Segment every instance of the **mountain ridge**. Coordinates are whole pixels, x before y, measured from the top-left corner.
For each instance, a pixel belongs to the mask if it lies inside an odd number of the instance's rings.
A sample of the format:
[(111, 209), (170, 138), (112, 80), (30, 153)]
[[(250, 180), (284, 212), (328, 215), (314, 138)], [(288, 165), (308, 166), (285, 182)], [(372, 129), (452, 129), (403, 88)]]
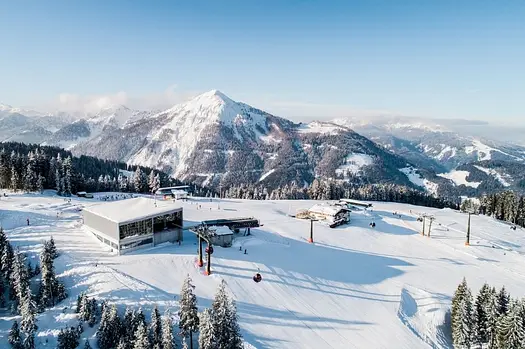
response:
[[(15, 133), (27, 142), (33, 137), (36, 143), (63, 147), (78, 155), (89, 155), (159, 168), (177, 177), (203, 185), (224, 186), (246, 183), (265, 183), (272, 187), (294, 182), (300, 185), (310, 183), (315, 178), (362, 183), (394, 183), (416, 187), (429, 191), (439, 187), (441, 192), (461, 192), (463, 187), (448, 179), (446, 174), (463, 165), (488, 160), (518, 162), (525, 160), (525, 148), (484, 140), (479, 137), (461, 135), (448, 127), (434, 121), (395, 117), (379, 123), (374, 119), (339, 118), (332, 121), (294, 122), (234, 100), (219, 90), (211, 90), (162, 111), (138, 111), (123, 105), (113, 105), (70, 122), (61, 117), (38, 118), (10, 113), (0, 115), (0, 120), (11, 122), (3, 128), (6, 133)], [(489, 169), (485, 171), (487, 176), (498, 173)], [(41, 125), (42, 120), (49, 120), (49, 125)], [(417, 179), (414, 171), (425, 179)], [(490, 179), (486, 176), (485, 181), (496, 183)]]

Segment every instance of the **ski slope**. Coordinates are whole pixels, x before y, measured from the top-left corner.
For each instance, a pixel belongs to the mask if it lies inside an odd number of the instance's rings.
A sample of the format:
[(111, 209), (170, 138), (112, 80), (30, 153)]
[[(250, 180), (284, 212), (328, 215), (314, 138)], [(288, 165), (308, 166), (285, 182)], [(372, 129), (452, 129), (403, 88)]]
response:
[[(448, 332), (443, 324), (453, 291), (465, 275), (475, 293), (485, 281), (499, 288), (504, 284), (514, 297), (522, 297), (525, 289), (525, 235), (523, 229), (511, 230), (508, 225), (482, 216), (472, 216), (471, 246), (464, 245), (467, 216), (457, 212), (390, 203), (375, 203), (372, 210), (353, 211), (350, 224), (331, 229), (319, 222), (314, 225), (314, 244), (307, 243), (310, 222), (289, 217), (298, 210), (313, 206), (310, 201), (262, 201), (193, 199), (183, 204), (185, 224), (191, 224), (206, 219), (248, 216), (256, 216), (265, 225), (252, 231), (251, 236), (237, 238), (231, 248), (216, 248), (212, 258), (212, 276), (207, 276), (196, 265), (196, 239), (187, 231), (181, 246), (169, 244), (117, 257), (81, 226), (79, 211), (82, 207), (100, 203), (95, 200), (72, 198), (71, 202), (47, 192), (43, 195), (12, 195), (0, 198), (0, 223), (7, 231), (10, 241), (35, 258), (41, 241), (53, 235), (61, 255), (56, 261), (57, 275), (65, 281), (70, 298), (38, 317), (37, 348), (54, 348), (59, 328), (77, 323), (73, 309), (77, 295), (82, 292), (117, 303), (122, 310), (126, 306), (142, 307), (148, 315), (154, 305), (176, 312), (178, 294), (185, 275), (190, 274), (194, 280), (199, 307), (209, 307), (220, 279), (225, 279), (237, 303), (240, 324), (247, 348), (449, 348)], [(415, 219), (420, 212), (435, 215), (430, 238), (420, 234), (421, 224)], [(0, 312), (0, 347), (7, 347), (6, 336), (15, 316)], [(259, 269), (264, 280), (257, 284), (251, 279)], [(94, 339), (94, 329), (83, 333), (82, 343), (86, 337)], [(374, 230), (368, 226), (373, 221), (377, 224)], [(30, 219), (31, 225), (27, 227), (26, 218)]]

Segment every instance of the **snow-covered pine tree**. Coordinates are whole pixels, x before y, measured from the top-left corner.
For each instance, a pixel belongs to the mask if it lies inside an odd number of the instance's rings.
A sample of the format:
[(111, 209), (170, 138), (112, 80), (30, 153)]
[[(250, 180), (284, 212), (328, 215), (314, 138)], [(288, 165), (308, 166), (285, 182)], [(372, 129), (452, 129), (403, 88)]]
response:
[(463, 278), (462, 282), (459, 284), (452, 298), (451, 305), (451, 318), (452, 330), (453, 334), (458, 325), (456, 323), (456, 319), (458, 319), (458, 315), (460, 311), (460, 303), (464, 297), (465, 295), (466, 289), (468, 288), (467, 283), (465, 278)]
[(95, 325), (98, 313), (98, 308), (97, 301), (95, 298), (91, 298), (90, 300), (89, 298), (89, 316), (87, 321), (89, 326), (92, 327)]
[(496, 348), (498, 329), (499, 316), (499, 312), (497, 292), (495, 288), (491, 288), (488, 296), (486, 312), (487, 318), (487, 337), (489, 348)]
[(120, 338), (121, 328), (122, 327), (121, 320), (118, 314), (117, 308), (114, 303), (109, 309), (108, 328), (108, 335), (111, 348), (115, 348), (118, 343)]
[(156, 192), (155, 187), (155, 182), (154, 184), (155, 179), (155, 175), (154, 170), (151, 170), (150, 174), (148, 176), (148, 185), (150, 193), (152, 193), (152, 194)]
[(133, 322), (133, 328), (135, 332), (137, 331), (140, 324), (142, 324), (146, 329), (147, 327), (147, 325), (145, 316), (141, 307), (134, 313)]
[(45, 177), (39, 174), (37, 179), (36, 186), (36, 190), (40, 193), (42, 193), (44, 189), (44, 187)]
[(179, 304), (180, 308), (179, 313), (179, 327), (181, 331), (181, 336), (185, 337), (189, 336), (190, 348), (193, 348), (193, 332), (197, 332), (199, 323), (197, 304), (197, 300), (196, 296), (193, 292), (195, 286), (192, 284), (192, 280), (188, 274), (183, 283), (179, 299)]
[(8, 337), (8, 341), (12, 348), (15, 349), (22, 349), (22, 340), (20, 330), (18, 324), (19, 323), (15, 320), (9, 332)]
[(152, 311), (150, 326), (150, 334), (151, 344), (154, 345), (160, 345), (162, 336), (162, 322), (160, 313), (158, 309), (156, 305)]
[(56, 279), (53, 265), (51, 257), (48, 251), (44, 248), (40, 254), (40, 258), (41, 272), (42, 274), (39, 292), (39, 302), (42, 308), (43, 309), (50, 306), (54, 306), (54, 296), (56, 289), (55, 283)]
[(62, 166), (63, 170), (62, 171), (64, 176), (63, 177), (63, 184), (64, 182), (63, 191), (63, 195), (66, 196), (70, 196), (72, 193), (72, 174), (73, 176), (72, 160), (70, 156), (69, 156), (63, 161)]
[[(77, 296), (77, 298), (75, 312), (75, 313), (79, 314), (81, 311), (81, 309), (84, 296), (85, 298), (85, 293), (83, 292)], [(79, 317), (82, 318), (82, 316)]]
[(188, 345), (185, 337), (183, 337), (182, 342), (182, 349), (188, 349)]
[(68, 329), (61, 329), (57, 339), (57, 349), (76, 349), (76, 348), (79, 344), (79, 334), (74, 328), (70, 328)]
[(200, 319), (199, 324), (199, 349), (216, 349), (216, 345), (214, 331), (214, 319), (212, 309), (206, 308), (199, 315)]
[(171, 315), (168, 310), (164, 315), (162, 319), (162, 328), (161, 343), (161, 347), (164, 349), (174, 349), (175, 347), (174, 343), (173, 324), (171, 317)]
[(32, 162), (31, 157), (26, 167), (26, 170), (24, 178), (24, 185), (23, 189), (26, 191), (34, 191), (36, 188), (36, 182), (38, 177), (37, 176), (34, 170), (34, 159)]
[(488, 342), (488, 317), (487, 313), (488, 307), (488, 303), (490, 300), (490, 289), (489, 285), (485, 283), (480, 290), (476, 298), (474, 310), (474, 329), (473, 342), (481, 347)]
[(237, 322), (236, 310), (234, 304), (229, 297), (226, 290), (226, 283), (223, 279), (219, 286), (212, 304), (212, 312), (214, 340), (216, 347), (220, 349), (225, 348), (238, 348), (242, 347), (242, 339), (239, 345), (240, 334)]
[(153, 184), (153, 193), (155, 193), (161, 186), (161, 182), (160, 177), (158, 172), (155, 176)]
[(13, 288), (18, 306), (19, 312), (21, 309), (22, 301), (25, 297), (25, 293), (29, 286), (29, 278), (27, 274), (27, 269), (25, 263), (26, 258), (24, 254), (17, 252), (14, 259), (14, 263), (12, 277)]
[(505, 288), (505, 286), (503, 286), (498, 294), (498, 310), (500, 315), (506, 315), (508, 311), (508, 308), (510, 300), (510, 296), (507, 292)]
[(35, 345), (34, 340), (35, 333), (37, 329), (36, 320), (35, 313), (36, 315), (36, 307), (33, 301), (31, 291), (28, 284), (25, 293), (24, 291), (24, 296), (21, 301), (21, 308), (20, 306), (21, 317), (20, 328), (23, 333), (24, 331), (24, 339), (23, 344), (25, 349), (34, 349)]
[(56, 259), (59, 255), (57, 250), (53, 236), (52, 237), (51, 235), (50, 240), (44, 242), (44, 250), (50, 255), (52, 259)]
[(140, 167), (137, 167), (133, 177), (133, 184), (135, 191), (135, 192), (140, 193), (144, 191), (144, 181), (145, 183), (144, 175)]
[(12, 280), (13, 275), (14, 271), (14, 253), (11, 244), (7, 243), (4, 248), (2, 255), (0, 257), (0, 269), (6, 281), (9, 285), (9, 299), (13, 301), (16, 297), (16, 293), (14, 290), (14, 286)]
[(125, 338), (127, 343), (128, 342), (132, 342), (133, 341), (134, 333), (136, 330), (136, 328), (134, 328), (134, 322), (135, 312), (132, 308), (127, 308), (124, 316), (121, 334), (121, 337)]
[(91, 312), (90, 302), (89, 298), (84, 294), (82, 294), (80, 306), (79, 311), (79, 319), (82, 321), (88, 321), (90, 317), (90, 310)]
[(139, 325), (135, 334), (135, 338), (134, 342), (133, 349), (149, 349), (151, 348), (146, 327), (143, 323), (139, 323)]
[(61, 174), (59, 169), (58, 167), (55, 171), (55, 177), (54, 175), (55, 181), (55, 189), (57, 190), (57, 194), (60, 195), (62, 195), (63, 188), (62, 187), (62, 183), (63, 183)]
[(525, 348), (525, 310), (522, 302), (517, 301), (513, 301), (510, 306), (506, 315), (503, 315), (498, 324), (498, 344), (500, 348), (511, 349), (518, 349)]
[(15, 167), (13, 166), (11, 170), (11, 181), (10, 188), (15, 191), (19, 189), (20, 185), (20, 177)]
[(228, 319), (227, 323), (228, 331), (230, 337), (228, 347), (230, 349), (243, 349), (244, 347), (241, 333), (240, 332), (240, 327), (238, 323), (238, 319), (236, 305), (234, 300), (230, 298), (229, 301), (229, 310), (227, 314), (227, 319)]
[(463, 297), (460, 298), (457, 308), (457, 310), (454, 315), (453, 323), (454, 325), (452, 335), (455, 348), (470, 348), (472, 344), (473, 326), (473, 312), (472, 295), (470, 290), (467, 286), (464, 292)]
[(100, 324), (96, 334), (97, 340), (98, 345), (100, 349), (107, 349), (111, 348), (112, 340), (112, 336), (111, 332), (112, 330), (110, 320), (110, 307), (106, 305), (103, 307)]

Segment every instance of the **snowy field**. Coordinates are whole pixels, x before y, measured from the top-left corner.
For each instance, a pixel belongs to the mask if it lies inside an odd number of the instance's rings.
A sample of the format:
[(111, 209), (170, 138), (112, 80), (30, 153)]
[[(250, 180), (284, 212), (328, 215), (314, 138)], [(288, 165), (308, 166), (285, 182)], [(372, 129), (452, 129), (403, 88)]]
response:
[[(81, 226), (79, 209), (86, 205), (99, 204), (100, 201), (73, 198), (70, 202), (50, 193), (46, 195), (14, 195), (0, 198), (0, 221), (12, 243), (35, 258), (41, 241), (53, 235), (61, 255), (56, 261), (57, 275), (65, 281), (70, 298), (38, 317), (37, 348), (55, 348), (57, 329), (76, 323), (73, 306), (79, 293), (86, 291), (88, 295), (106, 299), (119, 305), (122, 309), (127, 305), (141, 307), (148, 313), (154, 305), (177, 312), (177, 296), (187, 273), (194, 279), (200, 307), (209, 307), (220, 279), (225, 279), (237, 303), (242, 331), (248, 348), (449, 348), (447, 334), (442, 325), (453, 292), (464, 275), (475, 293), (486, 282), (499, 288), (504, 284), (514, 297), (523, 297), (525, 288), (525, 235), (523, 229), (511, 230), (508, 225), (481, 216), (472, 218), (471, 246), (464, 245), (467, 216), (450, 210), (439, 210), (399, 204), (375, 203), (372, 211), (355, 211), (349, 225), (331, 229), (320, 223), (315, 224), (314, 244), (307, 243), (310, 222), (288, 217), (299, 209), (310, 208), (312, 201), (262, 201), (194, 199), (183, 204), (186, 223), (221, 217), (256, 216), (264, 225), (249, 236), (236, 239), (232, 248), (216, 248), (212, 260), (212, 276), (207, 276), (196, 265), (196, 240), (187, 232), (182, 246), (170, 244), (117, 257)], [(435, 214), (431, 238), (420, 236), (421, 223), (416, 221), (416, 213)], [(7, 348), (7, 332), (14, 318), (0, 312), (0, 348)], [(264, 281), (257, 284), (251, 278), (260, 269)], [(83, 338), (95, 335), (93, 330), (83, 333)], [(377, 224), (374, 230), (368, 226), (373, 221)], [(247, 248), (247, 255), (238, 250)]]

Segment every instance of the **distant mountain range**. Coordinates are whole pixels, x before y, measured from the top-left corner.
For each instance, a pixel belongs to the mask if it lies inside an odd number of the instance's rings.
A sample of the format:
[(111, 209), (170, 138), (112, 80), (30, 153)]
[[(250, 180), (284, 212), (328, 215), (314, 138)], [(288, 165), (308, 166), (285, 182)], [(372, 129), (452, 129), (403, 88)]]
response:
[(159, 168), (181, 179), (213, 187), (235, 185), (245, 183), (259, 183), (270, 188), (294, 182), (299, 185), (311, 183), (314, 178), (320, 178), (361, 183), (393, 183), (416, 187), (438, 195), (471, 195), (508, 188), (523, 190), (525, 184), (525, 147), (463, 132), (445, 123), (411, 118), (390, 117), (359, 119), (351, 118), (305, 123), (296, 123), (231, 99), (220, 91), (212, 90), (164, 111), (136, 111), (123, 106), (115, 106), (101, 110), (97, 113), (73, 116), (66, 113), (47, 114), (0, 105), (0, 140), (60, 146), (78, 155), (83, 154)]

